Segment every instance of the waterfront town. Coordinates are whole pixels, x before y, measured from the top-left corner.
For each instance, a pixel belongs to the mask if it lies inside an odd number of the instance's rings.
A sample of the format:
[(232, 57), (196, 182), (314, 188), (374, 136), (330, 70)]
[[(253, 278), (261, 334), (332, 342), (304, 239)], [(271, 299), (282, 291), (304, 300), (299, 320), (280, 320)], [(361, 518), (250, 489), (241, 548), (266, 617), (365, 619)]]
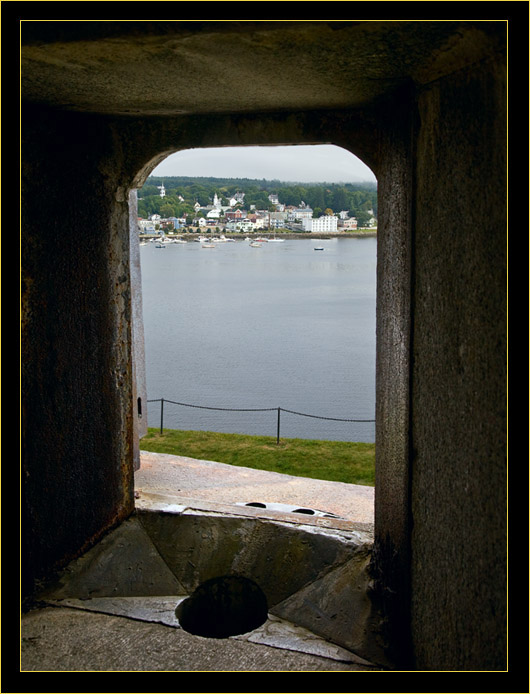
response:
[[(358, 220), (345, 209), (335, 213), (330, 209), (326, 209), (323, 214), (315, 217), (313, 209), (302, 200), (298, 206), (281, 204), (275, 194), (268, 195), (270, 203), (269, 209), (256, 209), (256, 205), (249, 205), (248, 211), (244, 206), (245, 193), (237, 192), (222, 204), (221, 198), (215, 193), (210, 205), (202, 206), (196, 201), (194, 207), (195, 214), (184, 217), (165, 217), (155, 212), (146, 218), (138, 217), (138, 232), (143, 235), (155, 235), (176, 232), (201, 232), (246, 233), (282, 230), (292, 232), (327, 234), (356, 231), (358, 227)], [(370, 215), (363, 228), (374, 230), (377, 226), (377, 221), (373, 214), (373, 210), (369, 210)], [(166, 192), (163, 183), (158, 187), (160, 198), (164, 199)]]

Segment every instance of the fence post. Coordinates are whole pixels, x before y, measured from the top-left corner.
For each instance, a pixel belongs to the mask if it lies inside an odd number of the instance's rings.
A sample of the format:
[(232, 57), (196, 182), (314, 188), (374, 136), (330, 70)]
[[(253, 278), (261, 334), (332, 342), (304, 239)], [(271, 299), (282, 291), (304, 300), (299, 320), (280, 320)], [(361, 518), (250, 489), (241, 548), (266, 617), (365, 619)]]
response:
[(161, 436), (163, 433), (163, 414), (164, 404), (164, 400), (165, 399), (161, 398), (161, 412), (160, 431)]
[(280, 412), (281, 408), (279, 407), (278, 406), (277, 423), (277, 445), (279, 444), (280, 436)]

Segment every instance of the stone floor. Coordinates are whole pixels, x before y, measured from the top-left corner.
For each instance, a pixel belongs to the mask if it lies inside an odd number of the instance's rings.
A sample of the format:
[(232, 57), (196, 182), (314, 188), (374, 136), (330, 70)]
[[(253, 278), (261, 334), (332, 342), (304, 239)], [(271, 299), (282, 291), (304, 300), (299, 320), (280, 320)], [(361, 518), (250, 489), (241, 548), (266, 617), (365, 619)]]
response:
[[(222, 639), (205, 638), (188, 633), (172, 622), (174, 605), (163, 605), (163, 598), (157, 598), (151, 607), (143, 598), (141, 606), (122, 598), (98, 606), (93, 600), (90, 609), (83, 600), (65, 600), (59, 605), (42, 604), (22, 617), (21, 671), (279, 671), (367, 671), (380, 670), (357, 656), (273, 616), (260, 628), (249, 634)], [(175, 456), (142, 452), (140, 470), (135, 473), (135, 485), (138, 508), (148, 509), (166, 504), (208, 512), (267, 517), (290, 523), (300, 523), (340, 530), (358, 529), (369, 536), (373, 527), (373, 488), (301, 478)]]
[(284, 648), (273, 647), (232, 637), (225, 639), (212, 639), (192, 635), (182, 630), (151, 622), (63, 607), (49, 607), (32, 611), (24, 616), (22, 622), (22, 671), (75, 671), (79, 672), (108, 671), (170, 671), (174, 672), (247, 671), (372, 671), (376, 668)]

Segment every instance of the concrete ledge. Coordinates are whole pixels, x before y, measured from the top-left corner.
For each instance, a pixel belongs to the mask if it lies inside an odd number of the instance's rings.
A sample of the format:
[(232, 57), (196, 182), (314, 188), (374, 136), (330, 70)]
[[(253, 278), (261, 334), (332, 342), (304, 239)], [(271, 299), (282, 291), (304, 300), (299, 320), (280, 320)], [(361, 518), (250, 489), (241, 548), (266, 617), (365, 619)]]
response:
[(264, 509), (241, 504), (217, 502), (200, 499), (196, 499), (175, 495), (150, 492), (142, 492), (137, 494), (136, 507), (137, 511), (160, 511), (178, 514), (195, 511), (225, 515), (253, 518), (267, 519), (276, 521), (325, 529), (335, 529), (355, 532), (363, 535), (362, 541), (369, 542), (373, 539), (373, 524), (351, 521), (346, 519), (317, 516), (287, 512), (270, 507)]
[(374, 487), (307, 478), (176, 455), (141, 451), (141, 467), (135, 474), (135, 486), (138, 508), (147, 495), (154, 494), (185, 498), (185, 504), (202, 502), (228, 504), (243, 504), (251, 502), (263, 502), (268, 508), (294, 505), (314, 509), (351, 521), (374, 525)]

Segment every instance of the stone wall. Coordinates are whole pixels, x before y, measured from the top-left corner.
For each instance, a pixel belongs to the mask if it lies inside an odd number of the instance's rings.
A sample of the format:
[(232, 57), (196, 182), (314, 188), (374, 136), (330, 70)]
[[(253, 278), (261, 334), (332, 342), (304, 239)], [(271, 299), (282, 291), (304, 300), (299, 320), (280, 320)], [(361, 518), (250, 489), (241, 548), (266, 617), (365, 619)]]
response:
[(506, 376), (507, 299), (506, 294), (506, 213), (505, 67), (501, 59), (484, 66), (466, 69), (426, 87), (417, 98), (420, 122), (417, 149), (417, 188), (414, 232), (412, 370), (411, 488), (412, 498), (412, 622), (416, 663), (440, 669), (457, 666), (463, 669), (502, 668), (506, 663), (506, 509), (507, 505)]
[(78, 114), (67, 114), (41, 109), (26, 109), (23, 116), (22, 221), (22, 319), (23, 563), (24, 592), (30, 594), (35, 580), (41, 580), (99, 538), (105, 531), (130, 514), (134, 508), (132, 459), (133, 439), (131, 333), (131, 305), (129, 271), (128, 199), (117, 200), (111, 179), (106, 175), (108, 151), (112, 151), (109, 132), (97, 118)]

